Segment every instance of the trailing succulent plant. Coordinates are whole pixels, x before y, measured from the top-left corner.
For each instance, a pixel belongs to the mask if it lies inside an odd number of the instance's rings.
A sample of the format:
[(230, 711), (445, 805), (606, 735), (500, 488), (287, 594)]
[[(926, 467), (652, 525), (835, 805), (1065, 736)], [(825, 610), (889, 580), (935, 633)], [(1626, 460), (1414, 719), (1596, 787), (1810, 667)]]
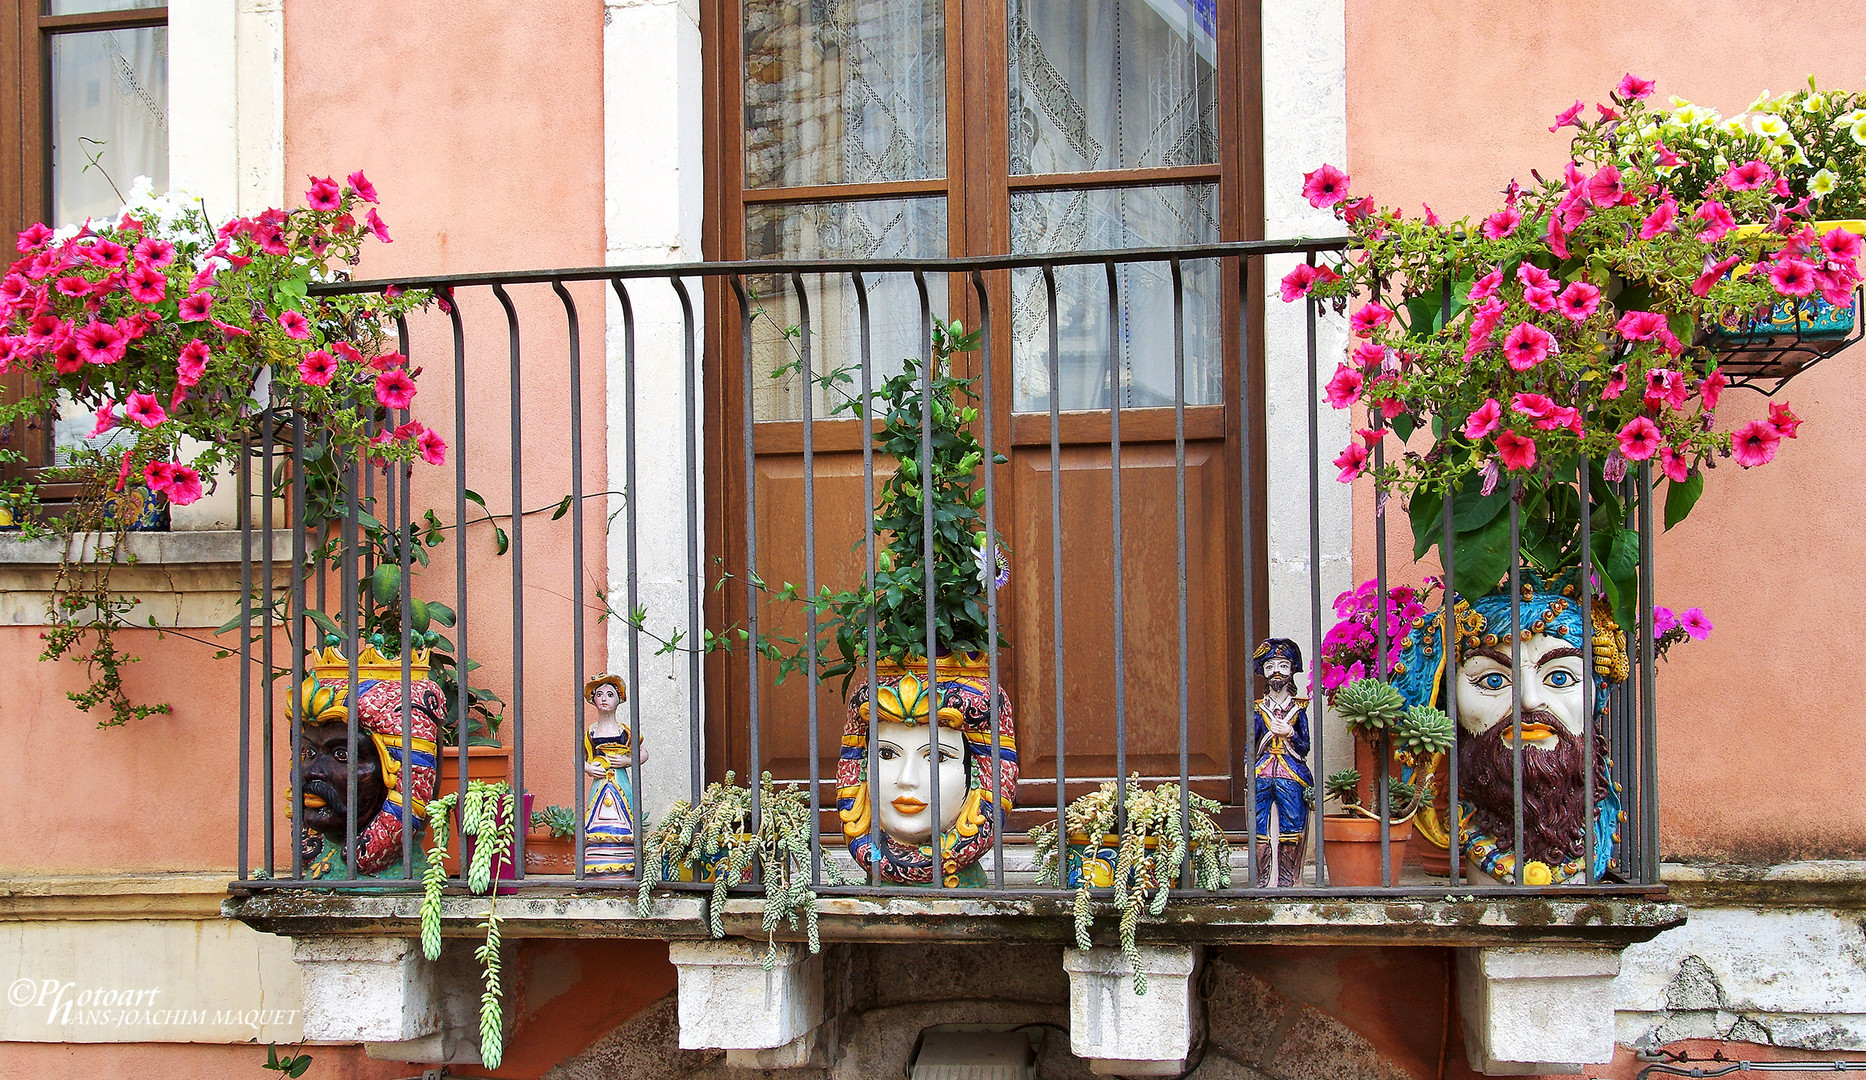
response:
[(463, 801), (459, 792), (450, 792), (427, 803), (426, 811), (432, 838), (423, 879), (424, 894), (420, 912), (421, 945), (427, 960), (438, 960), (441, 949), (441, 894), (448, 878), (443, 862), (448, 843), (449, 813), (459, 803), (461, 833), (475, 839), (464, 873), (470, 894), (489, 896), (488, 916), (479, 926), (486, 939), (474, 952), (484, 971), (480, 1013), (480, 1046), (482, 1062), (489, 1070), (498, 1068), (503, 1056), (503, 1030), (501, 950), (502, 940), (493, 882), (494, 867), (501, 860), (509, 860), (513, 849), (516, 801), (510, 783), (470, 780)]
[[(802, 922), (811, 954), (820, 951), (816, 894), (811, 884), (813, 816), (802, 788), (775, 786), (769, 771), (761, 775), (756, 830), (753, 826), (752, 789), (735, 785), (736, 774), (728, 772), (724, 782), (708, 785), (697, 806), (684, 799), (673, 804), (654, 827), (647, 831), (639, 862), (638, 910), (644, 918), (650, 913), (651, 890), (682, 862), (710, 865), (713, 889), (707, 911), (711, 935), (724, 937), (723, 912), (728, 891), (750, 879), (754, 860), (764, 887), (765, 909), (762, 924), (769, 943), (764, 965), (768, 971), (777, 959), (775, 935), (780, 923), (795, 931)], [(837, 866), (826, 858), (822, 863), (823, 875), (832, 885), (847, 883)]]
[[(1039, 885), (1062, 886), (1069, 840), (1088, 843), (1090, 852), (1100, 847), (1104, 837), (1116, 837), (1117, 859), (1112, 871), (1113, 900), (1120, 913), (1120, 938), (1123, 955), (1132, 968), (1135, 994), (1146, 994), (1147, 982), (1139, 961), (1136, 933), (1143, 909), (1156, 919), (1162, 914), (1172, 886), (1188, 859), (1198, 889), (1228, 888), (1231, 882), (1229, 842), (1212, 817), (1220, 806), (1203, 796), (1187, 793), (1185, 818), (1181, 817), (1181, 793), (1178, 784), (1164, 784), (1144, 791), (1136, 773), (1127, 782), (1125, 813), (1117, 810), (1117, 785), (1112, 781), (1072, 802), (1065, 810), (1061, 831), (1053, 821), (1030, 829)], [(1090, 873), (1078, 870), (1074, 903), (1074, 925), (1077, 947), (1089, 948), (1092, 922)]]

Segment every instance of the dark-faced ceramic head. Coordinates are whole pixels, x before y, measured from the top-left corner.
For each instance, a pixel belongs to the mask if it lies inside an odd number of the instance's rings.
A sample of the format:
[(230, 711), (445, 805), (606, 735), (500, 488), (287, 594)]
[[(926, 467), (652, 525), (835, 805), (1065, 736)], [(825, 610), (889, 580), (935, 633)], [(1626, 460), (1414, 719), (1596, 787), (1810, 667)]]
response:
[(357, 802), (357, 833), (362, 834), (382, 811), (387, 792), (382, 773), (380, 758), (374, 739), (360, 731), (354, 761), (349, 754), (347, 725), (341, 721), (307, 724), (303, 729), (301, 748), (303, 763), (305, 824), (340, 845), (345, 842), (348, 816), (348, 776), (353, 767), (356, 774)]

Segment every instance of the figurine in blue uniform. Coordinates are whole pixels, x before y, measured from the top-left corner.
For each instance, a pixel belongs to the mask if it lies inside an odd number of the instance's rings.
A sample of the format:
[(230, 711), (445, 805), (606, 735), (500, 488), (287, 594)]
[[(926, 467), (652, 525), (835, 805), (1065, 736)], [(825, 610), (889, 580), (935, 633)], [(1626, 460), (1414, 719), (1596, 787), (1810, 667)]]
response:
[(1309, 809), (1307, 794), (1314, 780), (1306, 759), (1310, 749), (1308, 699), (1294, 696), (1294, 675), (1303, 671), (1303, 656), (1295, 641), (1272, 637), (1259, 645), (1252, 656), (1255, 673), (1264, 682), (1265, 694), (1252, 704), (1251, 736), (1255, 757), (1255, 854), (1260, 884), (1288, 887), (1298, 884), (1305, 856)]

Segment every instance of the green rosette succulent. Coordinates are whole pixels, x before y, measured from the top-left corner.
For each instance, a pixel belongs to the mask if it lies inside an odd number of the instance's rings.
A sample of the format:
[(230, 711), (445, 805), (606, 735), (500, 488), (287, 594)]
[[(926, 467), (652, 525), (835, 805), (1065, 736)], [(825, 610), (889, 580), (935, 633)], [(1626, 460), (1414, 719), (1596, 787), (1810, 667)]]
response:
[(1447, 752), (1455, 741), (1455, 726), (1451, 718), (1443, 711), (1428, 705), (1415, 705), (1407, 710), (1403, 719), (1393, 730), (1394, 747), (1421, 760), (1428, 755)]
[(1340, 689), (1333, 704), (1334, 710), (1356, 734), (1372, 737), (1381, 731), (1394, 729), (1405, 715), (1406, 705), (1399, 691), (1382, 679), (1364, 678), (1347, 684)]

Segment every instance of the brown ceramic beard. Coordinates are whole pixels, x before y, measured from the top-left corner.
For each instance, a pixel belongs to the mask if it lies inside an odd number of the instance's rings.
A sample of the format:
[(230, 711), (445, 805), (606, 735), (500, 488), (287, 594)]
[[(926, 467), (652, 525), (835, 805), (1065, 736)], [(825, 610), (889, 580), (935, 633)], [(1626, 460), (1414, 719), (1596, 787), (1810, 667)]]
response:
[[(1555, 716), (1541, 709), (1524, 711), (1523, 724), (1542, 723), (1553, 732), (1557, 744), (1549, 750), (1527, 744), (1523, 746), (1523, 797), (1525, 838), (1520, 857), (1556, 866), (1583, 855), (1587, 833), (1585, 793), (1581, 781), (1584, 757), (1581, 737), (1571, 734)], [(1505, 720), (1476, 736), (1465, 736), (1459, 749), (1460, 797), (1474, 805), (1473, 827), (1495, 838), (1502, 849), (1517, 850), (1514, 833), (1513, 750), (1508, 740), (1513, 725)], [(1594, 786), (1597, 801), (1606, 795), (1606, 736), (1597, 727)]]

